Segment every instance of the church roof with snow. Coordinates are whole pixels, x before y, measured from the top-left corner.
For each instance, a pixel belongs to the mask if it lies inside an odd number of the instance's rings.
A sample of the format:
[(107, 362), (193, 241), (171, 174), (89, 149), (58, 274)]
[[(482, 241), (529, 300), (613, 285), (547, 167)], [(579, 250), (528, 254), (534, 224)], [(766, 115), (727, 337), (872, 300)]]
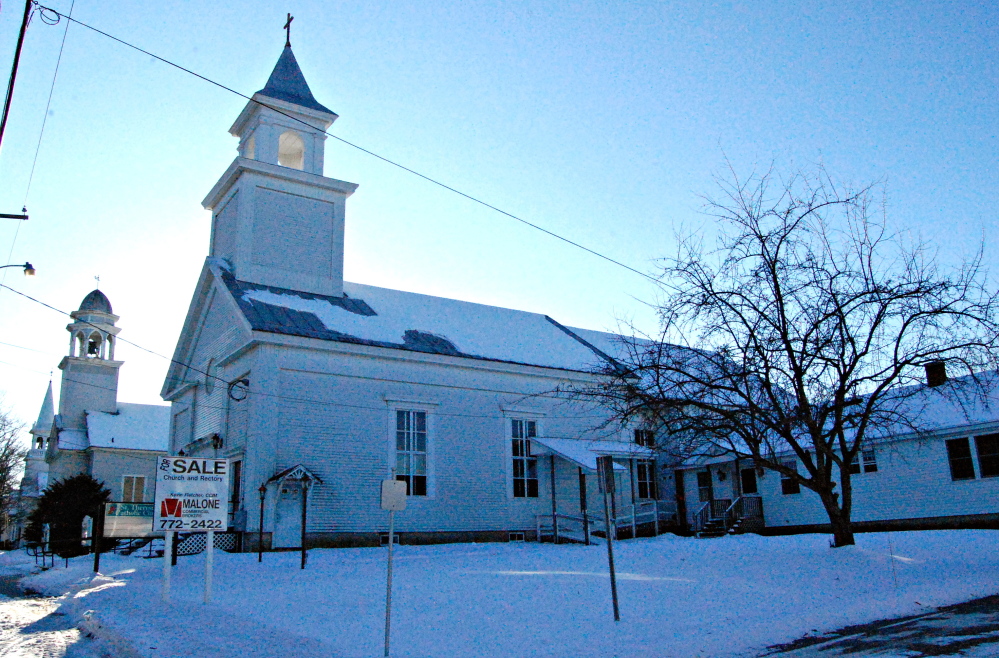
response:
[(319, 103), (314, 97), (299, 66), (290, 46), (286, 45), (263, 89), (259, 90), (257, 94), (337, 116), (333, 111)]
[(426, 295), (345, 282), (343, 297), (324, 296), (237, 280), (223, 270), (221, 277), (253, 330), (265, 332), (420, 352), (580, 371), (587, 371), (618, 366), (614, 356), (624, 352), (624, 338), (615, 334), (568, 327), (545, 315)]
[(86, 417), (88, 442), (90, 447), (161, 451), (169, 450), (170, 406), (118, 402), (117, 406), (118, 412), (113, 414), (102, 412), (88, 411)]

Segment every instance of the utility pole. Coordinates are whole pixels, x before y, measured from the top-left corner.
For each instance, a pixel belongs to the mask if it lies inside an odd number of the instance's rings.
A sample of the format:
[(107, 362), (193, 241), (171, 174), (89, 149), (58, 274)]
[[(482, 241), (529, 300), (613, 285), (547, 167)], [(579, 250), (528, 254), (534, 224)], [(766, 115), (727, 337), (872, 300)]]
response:
[(4, 106), (2, 119), (0, 119), (0, 146), (2, 146), (3, 137), (9, 114), (18, 67), (24, 39), (32, 5), (32, 0), (26, 0), (22, 22), (18, 38)]

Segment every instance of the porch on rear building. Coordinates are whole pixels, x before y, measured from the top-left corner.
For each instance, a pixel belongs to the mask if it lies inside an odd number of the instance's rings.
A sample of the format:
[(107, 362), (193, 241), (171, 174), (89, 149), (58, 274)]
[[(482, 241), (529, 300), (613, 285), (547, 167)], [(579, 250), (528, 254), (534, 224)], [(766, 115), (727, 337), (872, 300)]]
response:
[(708, 459), (696, 466), (677, 470), (675, 474), (676, 490), (682, 516), (686, 518), (689, 529), (699, 537), (717, 537), (725, 535), (761, 531), (765, 526), (764, 512), (760, 488), (765, 471), (756, 468), (750, 461), (732, 457)]
[(660, 476), (654, 453), (650, 448), (625, 442), (552, 438), (531, 438), (532, 452), (537, 461), (537, 469), (547, 471), (547, 481), (553, 484), (547, 492), (540, 492), (539, 498), (549, 497), (550, 512), (536, 515), (536, 531), (538, 541), (591, 543), (607, 537), (608, 528), (604, 507), (604, 497), (598, 470), (597, 458), (607, 456), (613, 459), (614, 491), (607, 496), (607, 511), (610, 518), (609, 531), (614, 539), (654, 536), (677, 527), (678, 520), (675, 502), (660, 500)]

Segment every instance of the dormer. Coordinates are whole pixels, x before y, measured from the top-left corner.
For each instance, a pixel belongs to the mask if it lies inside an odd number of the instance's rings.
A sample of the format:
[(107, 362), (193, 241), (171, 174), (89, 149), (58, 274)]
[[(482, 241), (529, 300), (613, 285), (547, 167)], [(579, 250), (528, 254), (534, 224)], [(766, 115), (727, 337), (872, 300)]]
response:
[(230, 129), (230, 133), (240, 139), (238, 150), (240, 157), (283, 166), (323, 176), (325, 132), (339, 116), (315, 100), (290, 46), (286, 45), (264, 88), (254, 94)]

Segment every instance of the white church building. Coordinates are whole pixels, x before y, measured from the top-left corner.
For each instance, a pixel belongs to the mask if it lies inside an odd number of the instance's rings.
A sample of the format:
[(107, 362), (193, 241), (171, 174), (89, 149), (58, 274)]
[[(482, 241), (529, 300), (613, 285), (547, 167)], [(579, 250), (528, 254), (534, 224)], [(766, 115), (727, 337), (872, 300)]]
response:
[(595, 383), (599, 367), (613, 367), (621, 346), (616, 335), (568, 327), (548, 316), (343, 281), (344, 237), (347, 201), (358, 185), (324, 176), (324, 132), (338, 117), (314, 98), (288, 45), (265, 85), (244, 108), (229, 131), (239, 139), (238, 155), (202, 202), (213, 213), (210, 248), (161, 395), (171, 403), (170, 454), (223, 457), (232, 460), (231, 528), (247, 532), (245, 547), (253, 547), (259, 532), (266, 547), (299, 547), (304, 505), (306, 546), (377, 545), (388, 526), (388, 514), (379, 508), (380, 481), (393, 476), (408, 483), (408, 508), (394, 520), (403, 543), (532, 539), (539, 533), (539, 515), (575, 515), (601, 507), (595, 474), (598, 455), (614, 457), (618, 517), (654, 502), (660, 487), (647, 432), (634, 427), (607, 426), (603, 409), (551, 395), (561, 385)]

